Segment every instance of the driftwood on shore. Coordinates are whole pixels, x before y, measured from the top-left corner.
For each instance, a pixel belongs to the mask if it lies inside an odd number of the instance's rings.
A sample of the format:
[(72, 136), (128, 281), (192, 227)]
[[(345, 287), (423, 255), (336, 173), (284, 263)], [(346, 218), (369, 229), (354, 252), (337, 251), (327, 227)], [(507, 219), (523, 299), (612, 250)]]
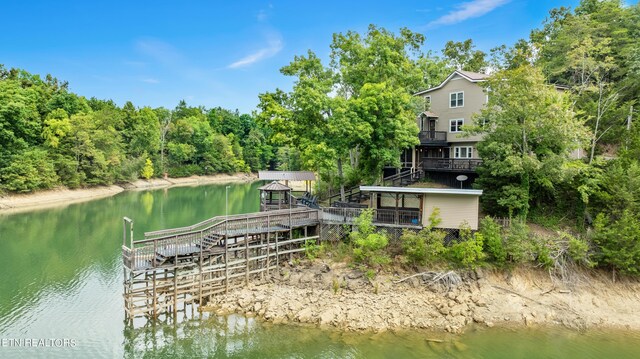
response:
[(455, 272), (453, 271), (442, 272), (426, 271), (409, 276), (393, 282), (394, 284), (398, 284), (415, 277), (420, 276), (429, 284), (439, 284), (448, 290), (452, 289), (461, 283), (462, 281), (461, 277)]

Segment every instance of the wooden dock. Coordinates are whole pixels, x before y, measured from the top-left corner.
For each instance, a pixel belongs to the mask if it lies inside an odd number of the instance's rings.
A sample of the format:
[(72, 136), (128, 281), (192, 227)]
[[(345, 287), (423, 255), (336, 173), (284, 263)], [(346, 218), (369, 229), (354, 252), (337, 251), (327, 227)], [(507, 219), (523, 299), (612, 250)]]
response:
[[(203, 305), (214, 295), (248, 284), (251, 278), (262, 277), (280, 266), (281, 262), (291, 260), (294, 254), (304, 252), (306, 242), (316, 243), (321, 240), (338, 241), (348, 235), (349, 229), (363, 210), (358, 208), (319, 208), (299, 207), (295, 208), (228, 216), (217, 216), (191, 226), (144, 233), (143, 239), (133, 240), (133, 221), (124, 217), (122, 253), (124, 266), (124, 295), (126, 318), (132, 321), (135, 317), (158, 318), (176, 318), (178, 312), (187, 312), (187, 306), (193, 312), (195, 306)], [(373, 222), (376, 227), (380, 227), (393, 237), (398, 237), (404, 229), (418, 230), (422, 227), (416, 224), (416, 218), (420, 218), (420, 213), (413, 211), (396, 211), (375, 209), (373, 213)]]
[(317, 242), (321, 211), (308, 208), (294, 208), (292, 209), (227, 216), (218, 216), (191, 226), (144, 233), (144, 239), (133, 240), (133, 223), (129, 218), (124, 219), (122, 254), (124, 266), (124, 294), (126, 317), (129, 321), (136, 317), (158, 318), (162, 314), (176, 316), (181, 307), (185, 310), (187, 306), (202, 305), (213, 295), (226, 292), (235, 287), (247, 284), (252, 277), (261, 276), (278, 267), (281, 261), (290, 259), (293, 254), (304, 251), (304, 243)]

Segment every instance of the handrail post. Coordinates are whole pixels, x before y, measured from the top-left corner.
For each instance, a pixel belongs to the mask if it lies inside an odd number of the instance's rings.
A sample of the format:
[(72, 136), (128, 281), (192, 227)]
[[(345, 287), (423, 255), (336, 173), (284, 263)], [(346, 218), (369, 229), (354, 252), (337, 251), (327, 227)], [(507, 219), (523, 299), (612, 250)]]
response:
[(126, 224), (128, 223), (130, 227), (130, 247), (133, 251), (133, 220), (127, 217), (123, 217), (123, 245), (125, 245), (126, 241)]

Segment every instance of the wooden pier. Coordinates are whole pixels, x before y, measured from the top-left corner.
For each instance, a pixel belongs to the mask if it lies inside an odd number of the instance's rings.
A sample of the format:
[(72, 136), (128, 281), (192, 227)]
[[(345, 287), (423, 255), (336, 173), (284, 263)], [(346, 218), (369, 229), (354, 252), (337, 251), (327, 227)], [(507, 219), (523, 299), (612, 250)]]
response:
[(157, 318), (162, 315), (176, 317), (180, 308), (186, 311), (186, 306), (202, 305), (212, 296), (246, 284), (253, 277), (261, 276), (278, 267), (281, 261), (290, 259), (293, 254), (304, 251), (305, 242), (318, 242), (321, 211), (308, 208), (295, 208), (291, 209), (229, 216), (218, 216), (191, 226), (144, 233), (144, 239), (133, 240), (133, 221), (125, 217), (123, 228), (124, 296), (127, 321), (137, 317)]
[[(144, 233), (143, 239), (134, 240), (132, 219), (124, 218), (122, 252), (124, 267), (124, 295), (126, 319), (131, 322), (135, 317), (176, 319), (179, 312), (195, 311), (194, 307), (203, 305), (213, 296), (247, 284), (253, 278), (267, 276), (284, 261), (290, 261), (293, 255), (305, 251), (305, 243), (316, 243), (321, 240), (338, 241), (346, 236), (363, 209), (359, 208), (325, 208), (293, 207), (295, 208), (228, 216), (217, 216), (191, 226)], [(418, 230), (423, 227), (416, 222), (421, 216), (420, 212), (412, 211), (373, 209), (373, 224), (394, 238), (398, 238), (404, 229)]]

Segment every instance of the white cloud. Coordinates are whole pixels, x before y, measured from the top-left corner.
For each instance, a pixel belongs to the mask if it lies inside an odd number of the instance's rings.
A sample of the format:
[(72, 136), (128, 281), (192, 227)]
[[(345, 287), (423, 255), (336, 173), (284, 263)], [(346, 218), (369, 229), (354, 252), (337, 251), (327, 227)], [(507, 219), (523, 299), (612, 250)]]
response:
[(445, 25), (452, 25), (467, 20), (467, 19), (479, 17), (486, 14), (499, 7), (509, 2), (511, 0), (473, 0), (471, 1), (462, 3), (456, 6), (456, 9), (451, 11), (445, 15), (429, 23), (428, 26)]
[(265, 21), (268, 19), (268, 15), (266, 10), (262, 9), (258, 12), (258, 13), (256, 17), (258, 21), (263, 22), (261, 21)]
[(249, 66), (253, 64), (263, 60), (271, 57), (275, 55), (282, 50), (283, 46), (282, 40), (278, 37), (273, 37), (268, 40), (267, 47), (260, 49), (255, 52), (240, 59), (234, 62), (227, 66), (227, 67), (231, 69), (235, 69)]
[(184, 56), (174, 47), (169, 43), (156, 39), (148, 38), (138, 40), (135, 45), (136, 49), (141, 53), (163, 64), (173, 64), (183, 60)]
[(152, 78), (142, 78), (140, 81), (151, 84), (158, 84), (160, 81), (158, 79)]

